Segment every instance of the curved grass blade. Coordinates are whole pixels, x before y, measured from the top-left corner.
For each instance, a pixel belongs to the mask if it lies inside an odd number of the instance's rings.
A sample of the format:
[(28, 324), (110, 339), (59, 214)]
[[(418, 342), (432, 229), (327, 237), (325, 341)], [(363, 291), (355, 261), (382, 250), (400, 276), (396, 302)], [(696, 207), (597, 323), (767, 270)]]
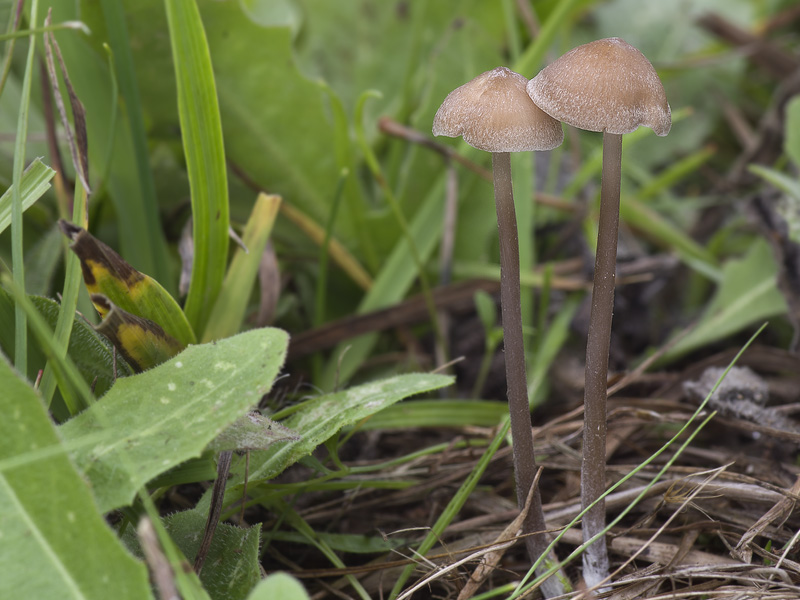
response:
[[(50, 181), (56, 172), (37, 158), (24, 170), (19, 184), (21, 188), (20, 194), (22, 211), (26, 210), (36, 202), (50, 187)], [(12, 199), (15, 195), (13, 183), (0, 198), (0, 234), (11, 224), (12, 216)]]
[(271, 233), (281, 202), (280, 196), (261, 193), (257, 198), (243, 234), (243, 241), (245, 249), (237, 248), (226, 275), (224, 285), (217, 299), (202, 338), (203, 343), (235, 334), (239, 331), (244, 320), (248, 302), (257, 277), (260, 262)]
[(223, 283), (227, 261), (229, 216), (227, 176), (221, 124), (216, 88), (209, 50), (199, 11), (194, 0), (165, 0), (177, 89), (178, 107), (184, 151), (190, 185), (193, 223), (194, 258), (191, 281), (185, 307), (186, 315), (197, 335), (202, 336)]

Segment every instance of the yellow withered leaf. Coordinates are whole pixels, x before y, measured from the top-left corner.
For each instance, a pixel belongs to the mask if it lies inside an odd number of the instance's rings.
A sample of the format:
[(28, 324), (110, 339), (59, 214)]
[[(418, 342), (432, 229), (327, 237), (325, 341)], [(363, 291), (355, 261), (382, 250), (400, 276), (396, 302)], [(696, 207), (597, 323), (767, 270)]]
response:
[(132, 314), (115, 305), (106, 297), (100, 294), (92, 294), (91, 299), (93, 303), (104, 316), (103, 320), (96, 330), (109, 339), (130, 365), (137, 371), (141, 372), (164, 362), (182, 351), (183, 346), (154, 322)]
[(60, 229), (71, 241), (70, 247), (80, 259), (85, 284), (90, 294), (104, 296), (109, 303), (95, 302), (95, 306), (103, 319), (107, 319), (108, 307), (113, 305), (132, 315), (153, 323), (182, 348), (189, 344), (196, 343), (196, 337), (184, 313), (176, 301), (156, 280), (136, 270), (121, 257), (116, 251), (93, 236), (86, 230), (62, 219), (58, 222)]

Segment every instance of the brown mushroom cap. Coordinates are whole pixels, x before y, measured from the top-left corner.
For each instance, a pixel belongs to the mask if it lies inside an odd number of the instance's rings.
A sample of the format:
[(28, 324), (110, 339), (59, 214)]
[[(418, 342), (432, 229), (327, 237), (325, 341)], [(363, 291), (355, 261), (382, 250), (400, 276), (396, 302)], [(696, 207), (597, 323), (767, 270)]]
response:
[(555, 118), (581, 129), (618, 134), (630, 133), (642, 125), (651, 128), (659, 136), (667, 135), (671, 127), (671, 113), (663, 86), (653, 66), (639, 50), (619, 38), (609, 38), (588, 43), (573, 49), (545, 68), (527, 84), (527, 90), (534, 102), (543, 110)]
[(553, 149), (563, 142), (563, 129), (560, 123), (537, 107), (526, 92), (527, 78), (502, 66), (482, 74), (451, 92), (446, 98), (436, 113), (433, 123), (433, 134), (452, 137), (463, 136), (464, 140), (475, 148), (491, 152), (514, 152)]

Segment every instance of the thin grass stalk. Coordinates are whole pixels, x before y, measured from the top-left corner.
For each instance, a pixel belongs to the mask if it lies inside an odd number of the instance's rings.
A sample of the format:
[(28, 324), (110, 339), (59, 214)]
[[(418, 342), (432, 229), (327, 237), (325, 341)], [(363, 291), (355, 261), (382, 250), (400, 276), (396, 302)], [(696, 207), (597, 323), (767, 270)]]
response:
[[(510, 427), (509, 421), (504, 421), (494, 438), (457, 492), (442, 512), (426, 537), (416, 550), (417, 554), (424, 556), (439, 541), (442, 534), (458, 513), (471, 494), (507, 435)], [(397, 597), (416, 566), (413, 564), (406, 566), (396, 581), (389, 595), (390, 600)]]
[[(65, 356), (67, 352), (78, 301), (79, 294), (82, 283), (82, 275), (79, 257), (68, 249), (65, 241), (65, 276), (60, 309), (54, 335), (54, 341), (61, 357)], [(86, 226), (88, 202), (88, 198), (79, 178), (76, 178), (74, 194), (77, 201), (73, 200), (73, 210), (72, 221)], [(52, 364), (49, 360), (45, 367), (40, 386), (40, 391), (46, 406), (50, 407), (57, 383)]]
[[(137, 231), (143, 251), (142, 257), (146, 256), (148, 262), (137, 266), (159, 282), (172, 294), (176, 293), (172, 264), (160, 221), (157, 193), (150, 163), (150, 157), (141, 100), (135, 73), (135, 69), (123, 4), (117, 0), (100, 0), (102, 13), (112, 51), (109, 58), (113, 63), (109, 70), (112, 84), (112, 101), (115, 107), (118, 100), (117, 85), (125, 104), (125, 112), (130, 128), (130, 136), (136, 172), (140, 187), (143, 204), (141, 211), (145, 226)], [(113, 143), (117, 120), (116, 109), (112, 109), (112, 116), (109, 133), (109, 144)], [(107, 165), (104, 182), (111, 169)], [(128, 225), (121, 222), (120, 227)]]
[[(5, 57), (3, 63), (2, 77), (0, 75), (0, 95), (1, 97), (10, 71), (17, 38), (13, 37), (9, 39), (5, 49)], [(8, 23), (7, 34), (12, 32), (18, 30), (24, 4), (24, 0), (18, 0), (14, 14), (14, 17), (9, 19)]]
[[(316, 290), (314, 319), (313, 323), (315, 328), (321, 326), (325, 320), (325, 310), (327, 295), (327, 285), (330, 241), (333, 235), (334, 226), (343, 194), (345, 184), (349, 176), (348, 168), (343, 168), (340, 173), (328, 220), (326, 224), (324, 239), (320, 245), (318, 258), (319, 272)], [(321, 375), (322, 366), (320, 355), (316, 354), (313, 360), (314, 381), (318, 381)]]
[[(24, 295), (25, 286), (23, 236), (21, 181), (25, 163), (25, 155), (31, 87), (35, 49), (34, 38), (30, 37), (25, 72), (21, 91), (20, 106), (15, 143), (12, 180), (13, 184), (11, 233), (12, 237), (12, 259), (13, 279)], [(18, 302), (15, 307), (15, 367), (23, 376), (27, 376), (27, 316)], [(30, 27), (35, 29), (37, 18), (38, 0), (32, 0), (30, 19)]]
[(356, 136), (359, 142), (367, 164), (380, 186), (405, 239), (416, 268), (423, 296), (430, 318), (436, 340), (440, 348), (446, 348), (427, 274), (421, 255), (410, 230), (409, 225), (393, 192), (381, 170), (380, 165), (366, 139), (363, 126), (363, 110), (366, 100), (370, 97), (382, 97), (379, 93), (372, 90), (368, 90), (362, 94), (357, 103), (355, 119)]

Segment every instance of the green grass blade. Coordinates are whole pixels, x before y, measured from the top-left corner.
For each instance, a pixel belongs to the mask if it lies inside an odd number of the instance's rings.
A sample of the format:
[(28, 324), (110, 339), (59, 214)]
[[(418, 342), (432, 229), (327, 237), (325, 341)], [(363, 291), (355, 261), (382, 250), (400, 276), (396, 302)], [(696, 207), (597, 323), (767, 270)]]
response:
[(227, 261), (229, 216), (227, 177), (222, 132), (216, 88), (209, 50), (199, 11), (194, 0), (165, 0), (177, 87), (178, 105), (184, 151), (190, 185), (193, 223), (194, 256), (191, 282), (185, 307), (186, 315), (196, 334), (201, 337), (223, 283)]
[[(50, 187), (50, 181), (56, 172), (36, 158), (23, 173), (20, 182), (21, 189), (20, 193), (22, 212), (26, 210), (38, 200)], [(12, 206), (15, 193), (13, 184), (0, 198), (0, 234), (12, 223)]]
[(545, 55), (558, 32), (576, 8), (581, 4), (582, 0), (564, 0), (557, 3), (555, 8), (544, 23), (535, 39), (525, 50), (520, 58), (514, 64), (513, 70), (529, 78), (534, 76), (542, 63)]
[[(31, 85), (35, 47), (34, 39), (30, 39), (26, 62), (25, 73), (22, 87), (14, 153), (12, 185), (13, 183), (11, 221), (12, 245), (12, 264), (14, 281), (22, 290), (23, 296), (25, 287), (22, 216), (23, 211), (22, 198), (22, 177), (24, 166), (29, 114)], [(15, 364), (20, 373), (27, 372), (27, 318), (21, 306), (15, 307)], [(32, 0), (31, 11), (29, 19), (31, 27), (35, 29), (38, 5), (38, 0)]]
[[(408, 260), (409, 250), (407, 241), (404, 237), (396, 245), (387, 259), (369, 291), (360, 304), (357, 310), (359, 314), (385, 307), (400, 301), (405, 295), (416, 277), (417, 270), (413, 261)], [(444, 200), (442, 192), (444, 181), (441, 177), (426, 198), (409, 225), (410, 235), (414, 240), (422, 260), (425, 261), (433, 250), (441, 234), (443, 215), (442, 205)], [(363, 361), (369, 354), (377, 338), (377, 334), (368, 334), (339, 345), (333, 352), (333, 358), (326, 367), (320, 386), (324, 389), (333, 389), (336, 381), (345, 382), (353, 375)]]
[(256, 279), (261, 258), (270, 236), (281, 202), (280, 196), (262, 194), (258, 196), (242, 237), (247, 253), (243, 248), (238, 248), (232, 260), (225, 278), (225, 282), (215, 304), (202, 339), (205, 342), (230, 336), (238, 332), (244, 321), (248, 302)]
[[(490, 462), (504, 441), (509, 429), (510, 423), (507, 419), (499, 429), (496, 435), (458, 491), (442, 512), (426, 537), (416, 550), (417, 554), (424, 556), (440, 539), (445, 530), (460, 511), (488, 467)], [(416, 567), (415, 563), (406, 566), (396, 581), (389, 595), (390, 599), (397, 597), (408, 578)]]
[[(160, 223), (156, 220), (158, 213), (158, 204), (155, 184), (150, 166), (150, 159), (139, 91), (136, 78), (129, 37), (123, 10), (123, 3), (113, 0), (100, 0), (113, 61), (114, 70), (111, 74), (112, 94), (118, 89), (124, 101), (129, 127), (135, 173), (140, 185), (143, 198), (147, 205), (154, 207), (146, 213), (148, 232), (141, 233), (154, 236), (154, 241), (158, 243), (156, 257), (163, 264), (157, 264), (158, 269), (147, 271), (174, 293), (175, 287), (167, 267), (169, 263), (165, 260), (167, 249), (160, 232)], [(117, 120), (116, 101), (109, 108), (111, 121), (108, 137), (108, 148), (113, 148), (115, 126)], [(142, 240), (142, 246), (150, 242)]]

